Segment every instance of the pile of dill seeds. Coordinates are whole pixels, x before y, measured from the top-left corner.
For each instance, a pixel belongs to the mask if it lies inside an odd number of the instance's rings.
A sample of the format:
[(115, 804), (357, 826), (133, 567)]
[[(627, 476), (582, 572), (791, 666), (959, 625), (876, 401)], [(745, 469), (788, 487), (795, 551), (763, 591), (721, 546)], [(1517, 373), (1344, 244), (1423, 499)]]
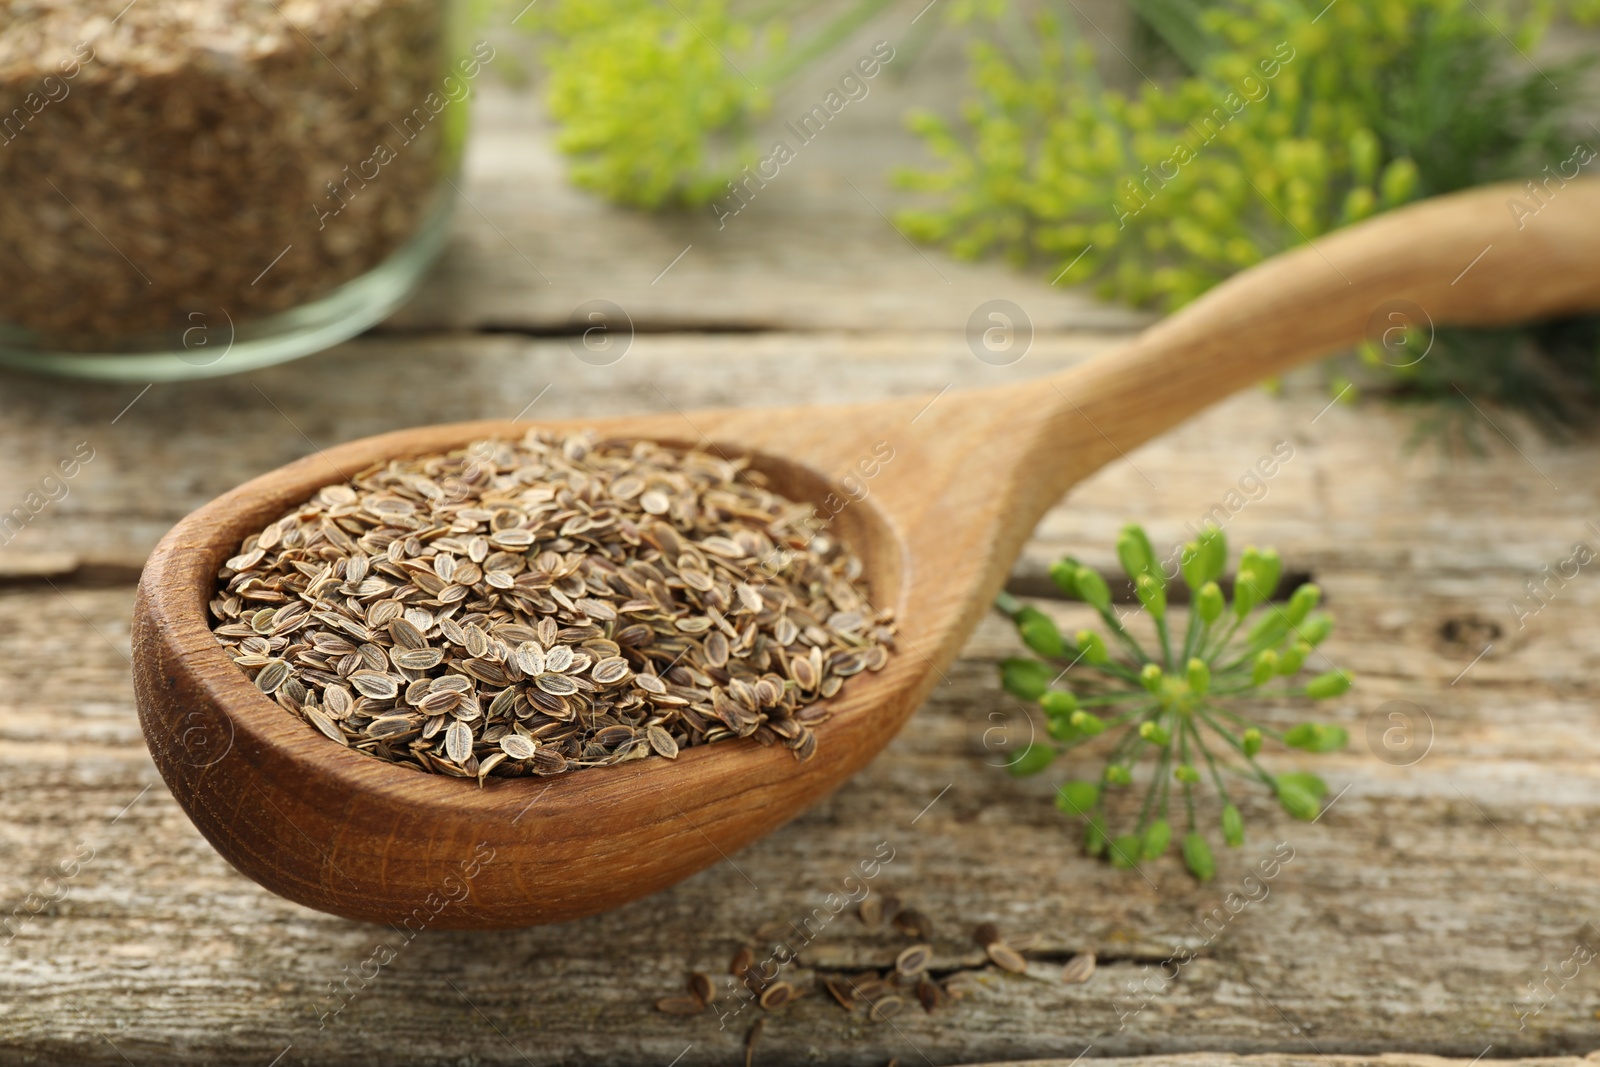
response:
[(28, 330), (55, 348), (99, 350), (200, 325), (221, 330), (317, 300), (379, 265), (415, 234), (439, 203), (455, 152), (445, 131), (461, 111), (422, 122), (424, 100), (442, 92), (448, 67), (446, 4), (432, 0), (0, 0), (0, 326)]
[(335, 743), (421, 771), (464, 777), (542, 775), (654, 756), (674, 758), (685, 748), (740, 736), (786, 746), (802, 761), (816, 752), (815, 728), (847, 677), (883, 668), (893, 646), (892, 616), (868, 603), (860, 562), (828, 535), (808, 532), (809, 506), (779, 496), (742, 460), (636, 441), (529, 433), (522, 441), (487, 440), (447, 454), (389, 461), (327, 488), (248, 538), (222, 568), (211, 608), (217, 638), (261, 691)]

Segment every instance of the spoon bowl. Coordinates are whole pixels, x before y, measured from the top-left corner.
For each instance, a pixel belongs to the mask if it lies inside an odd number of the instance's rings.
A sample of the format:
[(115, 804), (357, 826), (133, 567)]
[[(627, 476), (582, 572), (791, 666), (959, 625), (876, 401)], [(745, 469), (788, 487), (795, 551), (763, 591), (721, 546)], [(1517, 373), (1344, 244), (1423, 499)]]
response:
[[(987, 609), (1039, 517), (1076, 482), (1219, 398), (1262, 378), (1359, 340), (1398, 307), (1418, 325), (1506, 323), (1600, 306), (1600, 180), (1572, 182), (1521, 230), (1505, 205), (1518, 187), (1489, 187), (1392, 212), (1252, 268), (1124, 346), (1053, 377), (1002, 388), (840, 407), (716, 411), (563, 422), (474, 422), (397, 431), (318, 452), (236, 488), (182, 520), (154, 550), (141, 580), (134, 621), (135, 685), (141, 723), (156, 764), (180, 804), (218, 851), (246, 875), (291, 900), (352, 919), (444, 928), (506, 928), (565, 920), (609, 909), (665, 887), (717, 862), (800, 813), (869, 762), (915, 711)], [(899, 630), (895, 651), (882, 671), (855, 675), (832, 700), (813, 760), (799, 764), (786, 749), (741, 739), (687, 749), (675, 760), (650, 758), (548, 778), (460, 779), (420, 773), (335, 745), (260, 693), (214, 638), (206, 616), (219, 568), (245, 538), (316, 492), (377, 462), (456, 449), (486, 437), (519, 437), (535, 426), (559, 433), (579, 430), (747, 456), (781, 494), (816, 505), (829, 530), (859, 556), (874, 607), (893, 607)]]

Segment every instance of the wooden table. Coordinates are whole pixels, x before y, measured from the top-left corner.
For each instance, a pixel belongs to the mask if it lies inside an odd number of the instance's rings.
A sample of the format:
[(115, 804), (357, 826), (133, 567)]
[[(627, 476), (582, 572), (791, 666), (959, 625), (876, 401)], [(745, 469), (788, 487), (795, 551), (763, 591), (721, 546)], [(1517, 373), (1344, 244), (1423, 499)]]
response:
[[(1014, 590), (1048, 597), (1043, 567), (1066, 550), (1109, 569), (1115, 528), (1137, 518), (1165, 545), (1221, 503), (1259, 457), (1288, 441), (1294, 456), (1227, 524), (1234, 543), (1276, 544), (1290, 567), (1316, 577), (1341, 623), (1326, 652), (1360, 680), (1328, 713), (1353, 735), (1345, 754), (1271, 757), (1274, 766), (1318, 769), (1337, 797), (1315, 824), (1291, 822), (1261, 795), (1245, 794), (1249, 844), (1220, 856), (1216, 882), (1197, 886), (1171, 857), (1147, 866), (1148, 880), (1084, 858), (1075, 831), (1050, 807), (1051, 777), (1017, 782), (996, 767), (1028, 722), (996, 685), (995, 662), (1018, 647), (1001, 621), (987, 621), (904, 735), (835, 796), (760, 843), (651, 900), (571, 925), (492, 934), (427, 931), (411, 941), (280, 901), (233, 871), (201, 839), (155, 775), (137, 726), (126, 657), (133, 587), (144, 555), (176, 518), (233, 484), (334, 441), (425, 422), (514, 415), (561, 416), (913, 395), (1040, 375), (1117, 343), (1145, 319), (995, 265), (967, 266), (910, 245), (887, 224), (886, 164), (915, 150), (897, 119), (919, 88), (882, 84), (723, 231), (706, 215), (644, 216), (608, 208), (566, 186), (533, 107), (504, 87), (485, 92), (453, 245), (420, 296), (381, 330), (320, 357), (256, 374), (188, 385), (84, 385), (10, 375), (0, 380), (0, 511), (21, 499), (56, 462), (87, 441), (95, 458), (0, 556), (0, 893), (16, 934), (0, 946), (0, 1063), (738, 1063), (753, 1010), (721, 1030), (715, 1014), (670, 1018), (651, 1009), (695, 968), (720, 973), (737, 946), (811, 911), (882, 841), (895, 850), (879, 881), (933, 918), (940, 960), (975, 962), (968, 931), (981, 920), (1035, 940), (1030, 975), (974, 971), (959, 1003), (872, 1026), (817, 994), (768, 1017), (755, 1062), (918, 1063), (1117, 1057), (1125, 1064), (1333, 1064), (1520, 1057), (1570, 1064), (1600, 1046), (1600, 967), (1570, 964), (1578, 945), (1600, 945), (1595, 848), (1600, 583), (1585, 570), (1523, 624), (1509, 605), (1529, 578), (1597, 535), (1593, 442), (1554, 448), (1528, 432), (1480, 461), (1405, 450), (1412, 418), (1379, 405), (1332, 406), (1314, 374), (1239, 396), (1098, 474), (1044, 520), (1015, 574)], [(1025, 359), (1001, 369), (975, 359), (963, 333), (973, 308), (993, 296), (1022, 304), (1038, 332)], [(888, 965), (903, 941), (842, 916), (801, 953), (797, 976)], [(637, 328), (624, 359), (605, 367), (579, 361), (561, 332), (573, 307), (595, 297), (621, 304)], [(1432, 744), (1415, 763), (1379, 756), (1392, 700), (1420, 707)], [(1230, 915), (1226, 898), (1280, 841), (1294, 853), (1262, 899)], [(357, 970), (383, 943), (396, 955), (337, 1016), (319, 1020), (330, 984)], [(1092, 950), (1100, 966), (1086, 985), (1061, 985), (1058, 961)], [(1180, 948), (1196, 954), (1171, 983), (1150, 978)], [(1081, 605), (1035, 601), (1068, 624), (1082, 619)]]

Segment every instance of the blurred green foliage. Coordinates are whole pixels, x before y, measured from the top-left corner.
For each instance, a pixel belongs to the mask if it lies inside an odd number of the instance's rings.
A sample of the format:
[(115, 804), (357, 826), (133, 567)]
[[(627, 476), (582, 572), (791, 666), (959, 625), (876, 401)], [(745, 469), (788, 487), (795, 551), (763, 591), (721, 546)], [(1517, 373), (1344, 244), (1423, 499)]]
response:
[[(557, 0), (536, 5), (518, 23), (543, 35), (547, 43), (540, 57), (547, 71), (546, 98), (550, 114), (560, 126), (557, 147), (572, 158), (570, 180), (617, 202), (647, 208), (709, 201), (734, 171), (738, 134), (769, 105), (769, 94), (735, 66), (731, 56), (781, 48), (781, 34), (775, 29), (763, 36), (756, 26), (733, 16), (724, 0)], [(719, 158), (717, 137), (729, 138), (735, 144)]]
[[(616, 202), (646, 208), (707, 204), (724, 192), (726, 181), (755, 158), (750, 141), (752, 123), (769, 109), (773, 92), (876, 15), (889, 0), (848, 0), (819, 14), (782, 1), (734, 6), (725, 0), (546, 0), (528, 9), (516, 24), (539, 35), (544, 45), (539, 56), (547, 74), (546, 103), (558, 126), (557, 148), (571, 158), (571, 181)], [(805, 35), (790, 35), (791, 13), (815, 24)]]
[[(1153, 79), (1139, 71), (1131, 93), (1102, 85), (1093, 51), (1066, 15), (1046, 9), (1024, 28), (1012, 5), (989, 2), (976, 14), (983, 31), (970, 47), (970, 96), (957, 123), (926, 113), (911, 119), (939, 165), (898, 174), (902, 186), (927, 194), (932, 205), (900, 212), (898, 222), (913, 236), (968, 259), (997, 253), (1022, 266), (1044, 260), (1057, 283), (1091, 283), (1102, 296), (1168, 311), (1181, 306), (1237, 271), (1335, 228), (1413, 200), (1495, 180), (1532, 178), (1570, 158), (1578, 141), (1596, 142), (1594, 132), (1574, 122), (1587, 61), (1536, 65), (1530, 57), (1557, 15), (1591, 21), (1600, 11), (1597, 0), (1511, 4), (1476, 0), (1136, 0), (1133, 5), (1167, 55), (1147, 51), (1129, 64), (1179, 67), (1179, 76)], [(1367, 351), (1365, 382), (1407, 398), (1448, 401), (1424, 427), (1448, 428), (1473, 394), (1523, 409), (1548, 431), (1558, 431), (1596, 406), (1600, 334), (1587, 319), (1549, 327), (1497, 331), (1439, 330), (1428, 359), (1399, 368)]]
[(1143, 1), (1175, 52), (1198, 64), (1194, 72), (1167, 82), (1142, 81), (1131, 94), (1101, 85), (1093, 52), (1068, 19), (1040, 13), (1030, 34), (1005, 31), (1011, 9), (997, 10), (999, 27), (971, 45), (971, 94), (958, 124), (924, 113), (911, 120), (943, 166), (900, 172), (901, 185), (933, 194), (938, 206), (901, 212), (900, 221), (916, 238), (944, 243), (962, 258), (998, 252), (1021, 264), (1048, 256), (1064, 283), (1091, 281), (1104, 296), (1171, 310), (1242, 268), (1340, 226), (1408, 201), (1502, 178), (1530, 177), (1570, 156), (1576, 134), (1556, 84), (1575, 75), (1572, 64), (1540, 72), (1516, 55), (1536, 47), (1551, 14), (1549, 3), (1515, 13), (1466, 0), (1317, 0), (1227, 0), (1212, 7), (1184, 0)]
[[(896, 181), (923, 196), (896, 218), (905, 233), (967, 259), (995, 255), (1134, 305), (1173, 310), (1243, 268), (1351, 222), (1420, 198), (1501, 179), (1529, 180), (1568, 159), (1579, 140), (1600, 145), (1600, 133), (1574, 120), (1585, 93), (1586, 60), (1558, 63), (1531, 59), (1555, 20), (1600, 21), (1599, 0), (1129, 0), (1138, 18), (1133, 41), (1090, 48), (1071, 0), (947, 0), (904, 41), (913, 55), (940, 18), (969, 34), (969, 96), (956, 120), (920, 113), (911, 120), (937, 161), (932, 167), (899, 171)], [(749, 137), (779, 87), (885, 7), (888, 0), (839, 0), (815, 9), (773, 0), (544, 0), (518, 18), (541, 37), (547, 103), (575, 183), (620, 203), (646, 208), (708, 204), (754, 155)], [(1365, 363), (1342, 367), (1333, 388), (1348, 401), (1362, 389), (1434, 404), (1422, 427), (1459, 430), (1475, 396), (1519, 408), (1556, 433), (1600, 407), (1600, 319), (1498, 331), (1439, 329), (1426, 358), (1414, 364), (1367, 350)], [(1126, 60), (1131, 90), (1107, 86), (1098, 73)], [(809, 30), (791, 36), (790, 19)]]

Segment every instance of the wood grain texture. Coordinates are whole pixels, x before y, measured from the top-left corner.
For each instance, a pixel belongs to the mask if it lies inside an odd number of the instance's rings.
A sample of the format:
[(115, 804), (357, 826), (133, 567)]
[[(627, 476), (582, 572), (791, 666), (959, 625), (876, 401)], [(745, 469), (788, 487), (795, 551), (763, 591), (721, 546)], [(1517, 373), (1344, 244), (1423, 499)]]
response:
[[(1275, 757), (1278, 766), (1315, 767), (1346, 795), (1314, 826), (1288, 822), (1259, 797), (1248, 797), (1249, 847), (1221, 856), (1218, 883), (1196, 888), (1171, 858), (1150, 868), (1157, 889), (1083, 858), (1048, 802), (1049, 781), (1016, 783), (997, 768), (996, 725), (1014, 740), (1026, 725), (993, 682), (993, 663), (1018, 647), (1001, 622), (987, 619), (906, 732), (838, 793), (784, 829), (668, 891), (603, 917), (498, 935), (430, 929), (414, 939), (304, 910), (241, 878), (205, 843), (154, 775), (135, 722), (126, 658), (132, 587), (12, 582), (0, 597), (6, 695), (0, 702), (0, 852), (0, 897), (16, 908), (85, 842), (97, 851), (61, 899), (27, 922), (2, 951), (0, 1043), (15, 1062), (108, 1063), (134, 1063), (271, 1062), (340, 1062), (651, 1062), (716, 1063), (738, 1058), (744, 1030), (651, 1012), (692, 967), (715, 968), (760, 926), (806, 916), (883, 840), (898, 850), (878, 883), (911, 899), (937, 922), (939, 950), (956, 955), (975, 921), (1042, 935), (1048, 953), (1097, 950), (1103, 963), (1084, 988), (991, 974), (947, 1013), (898, 1018), (899, 1033), (848, 1019), (819, 995), (768, 1021), (765, 1062), (921, 1063), (912, 1042), (938, 1064), (1045, 1057), (1163, 1054), (1199, 1049), (1274, 1050), (1284, 1067), (1328, 1054), (1420, 1049), (1461, 1058), (1582, 1054), (1600, 1047), (1600, 990), (1588, 968), (1521, 1030), (1527, 983), (1563, 962), (1595, 913), (1592, 824), (1600, 805), (1600, 742), (1593, 727), (1600, 587), (1578, 579), (1520, 631), (1505, 603), (1542, 564), (1563, 558), (1600, 510), (1592, 443), (1560, 450), (1527, 435), (1480, 463), (1402, 452), (1411, 417), (1381, 408), (1325, 408), (1327, 394), (1291, 385), (1288, 401), (1250, 390), (1092, 477), (1044, 521), (1028, 552), (1039, 559), (1068, 549), (1105, 564), (1116, 525), (1138, 517), (1162, 545), (1238, 487), (1239, 476), (1286, 439), (1295, 454), (1228, 523), (1234, 539), (1274, 545), (1320, 581), (1341, 624), (1326, 650), (1361, 679), (1329, 712), (1353, 733), (1351, 752), (1337, 757)], [(1298, 850), (1264, 901), (1243, 911), (1178, 981), (1119, 1031), (1119, 1016), (1139, 1003), (1125, 988), (1179, 946), (1196, 947), (1194, 928), (1279, 839)], [(475, 344), (384, 349), (385, 368), (406, 377), (446, 366), (435, 388), (397, 393), (389, 419), (457, 417), (484, 395), (465, 372)], [(233, 396), (221, 383), (151, 394), (118, 425), (173, 429), (123, 443), (123, 460), (201, 448), (211, 427), (171, 417)], [(858, 340), (852, 380), (820, 377), (808, 386), (821, 401), (871, 389), (922, 391), (956, 370)], [(1396, 697), (1423, 704), (1436, 729), (1432, 752), (1412, 767), (1388, 766), (1365, 748), (1366, 720)], [(900, 945), (842, 918), (802, 953), (802, 972), (884, 963)], [(271, 467), (287, 449), (281, 418), (259, 395), (238, 436), (239, 462)], [(536, 394), (546, 368), (523, 347), (476, 341), (482, 376)], [(398, 957), (322, 1030), (327, 984), (358, 968), (385, 941)], [(671, 385), (684, 370), (678, 350), (642, 347), (616, 368)], [(375, 354), (358, 347), (326, 359), (321, 388), (375, 372)], [(771, 373), (805, 364), (814, 340), (768, 338), (757, 357)], [(282, 408), (303, 418), (315, 385), (257, 377)], [(573, 415), (602, 399), (577, 388), (547, 394), (551, 416)], [(673, 398), (684, 405), (711, 403), (725, 384), (706, 374)], [(1078, 608), (1043, 603), (1068, 626), (1083, 622)], [(112, 500), (97, 521), (113, 532), (123, 519)], [(102, 399), (86, 396), (76, 414), (89, 419)], [(1495, 647), (1452, 686), (1489, 640)], [(32, 468), (8, 467), (7, 486)]]
[[(1131, 343), (1046, 381), (873, 404), (767, 410), (721, 409), (586, 423), (534, 423), (558, 433), (589, 429), (607, 437), (652, 439), (752, 457), (784, 495), (815, 504), (826, 528), (864, 560), (864, 581), (877, 607), (895, 611), (898, 650), (884, 670), (852, 679), (831, 705), (814, 760), (797, 766), (785, 750), (743, 742), (693, 749), (677, 761), (645, 760), (605, 771), (475, 784), (413, 773), (327, 743), (260, 694), (210, 635), (207, 607), (217, 569), (246, 536), (327, 484), (388, 459), (440, 453), (486, 437), (515, 438), (523, 423), (481, 422), (418, 428), (335, 446), (243, 485), (186, 518), (158, 545), (145, 569), (135, 614), (134, 669), (142, 723), (162, 776), (209, 840), (244, 873), (300, 903), (361, 920), (404, 923), (469, 868), (470, 884), (438, 926), (495, 928), (572, 919), (639, 898), (703, 869), (803, 811), (865, 765), (923, 701), (994, 598), (1037, 520), (1072, 484), (1222, 395), (1361, 337), (1372, 308), (1386, 298), (1418, 299), (1437, 322), (1498, 322), (1577, 309), (1600, 299), (1592, 249), (1600, 240), (1600, 182), (1575, 182), (1537, 237), (1511, 225), (1502, 206), (1512, 187), (1484, 189), (1399, 210), (1245, 272)], [(891, 442), (892, 457), (859, 501), (835, 479)], [(1478, 247), (1499, 242), (1501, 272), (1445, 282), (1447, 270)], [(480, 851), (497, 857), (486, 872), (473, 859)]]
[[(900, 849), (883, 879), (939, 922), (941, 951), (960, 952), (964, 926), (983, 919), (1042, 936), (1049, 951), (1099, 950), (1100, 972), (1079, 989), (991, 974), (952, 1012), (897, 1019), (898, 1033), (851, 1021), (815, 996), (771, 1021), (757, 1062), (940, 1063), (1119, 1055), (1118, 1067), (1157, 1067), (1192, 1049), (1276, 1050), (1258, 1058), (1207, 1052), (1175, 1061), (1200, 1067), (1433, 1067), (1523, 1055), (1559, 1067), (1600, 1046), (1600, 988), (1590, 966), (1520, 1030), (1528, 985), (1565, 961), (1595, 915), (1600, 590), (1586, 570), (1521, 630), (1507, 602), (1600, 520), (1593, 441), (1556, 449), (1490, 411), (1518, 442), (1480, 463), (1404, 452), (1411, 417), (1379, 408), (1334, 406), (1313, 386), (1280, 401), (1248, 391), (1099, 472), (1043, 518), (1012, 579), (1039, 589), (1045, 563), (1067, 550), (1108, 568), (1115, 528), (1135, 517), (1164, 545), (1220, 506), (1235, 540), (1275, 545), (1323, 584), (1341, 625), (1326, 650), (1361, 679), (1334, 712), (1354, 735), (1350, 754), (1306, 762), (1348, 792), (1315, 827), (1290, 823), (1255, 797), (1248, 808), (1252, 850), (1290, 834), (1299, 852), (1266, 901), (1245, 911), (1181, 980), (1119, 1032), (1129, 982), (1184, 943), (1256, 856), (1223, 854), (1214, 890), (1194, 888), (1170, 860), (1150, 871), (1161, 892), (1084, 859), (1047, 804), (1048, 783), (1016, 784), (991, 764), (1028, 726), (994, 685), (993, 662), (1018, 647), (1000, 623), (986, 619), (906, 732), (829, 800), (718, 866), (612, 915), (504, 935), (430, 930), (411, 941), (295, 906), (240, 876), (207, 844), (161, 784), (139, 735), (127, 660), (134, 577), (157, 539), (184, 514), (242, 481), (338, 441), (430, 422), (511, 417), (549, 386), (534, 413), (572, 419), (717, 406), (862, 401), (997, 384), (1059, 370), (1151, 321), (992, 264), (957, 264), (907, 245), (878, 215), (896, 203), (879, 179), (917, 146), (899, 130), (901, 104), (947, 101), (958, 78), (950, 58), (901, 90), (887, 82), (724, 233), (708, 217), (651, 217), (607, 207), (565, 185), (536, 108), (503, 87), (484, 92), (453, 245), (422, 294), (376, 336), (311, 361), (239, 379), (150, 390), (0, 376), (0, 494), (15, 504), (80, 440), (97, 447), (96, 460), (0, 556), (0, 914), (30, 916), (0, 951), (0, 1063), (484, 1063), (741, 1062), (742, 1031), (650, 1012), (692, 966), (715, 967), (759, 926), (807, 915), (882, 840)], [(626, 360), (605, 369), (580, 364), (564, 343), (474, 330), (563, 331), (574, 306), (596, 296), (619, 301), (640, 329)], [(998, 294), (1019, 301), (1041, 331), (1026, 359), (1009, 369), (978, 364), (960, 333), (977, 304)], [(1394, 768), (1363, 748), (1367, 721), (1396, 697), (1421, 703), (1435, 727), (1434, 747), (1418, 765)], [(885, 962), (895, 945), (843, 921), (807, 948), (805, 969)], [(324, 1029), (327, 984), (358, 968), (389, 937), (400, 955)], [(80, 843), (95, 851), (59, 901), (42, 903)], [(1260, 487), (1243, 476), (1285, 440), (1294, 457)], [(1101, 27), (1119, 9), (1080, 4)], [(1455, 1055), (1378, 1057), (1382, 1047)], [(651, 333), (684, 328), (788, 333)]]

